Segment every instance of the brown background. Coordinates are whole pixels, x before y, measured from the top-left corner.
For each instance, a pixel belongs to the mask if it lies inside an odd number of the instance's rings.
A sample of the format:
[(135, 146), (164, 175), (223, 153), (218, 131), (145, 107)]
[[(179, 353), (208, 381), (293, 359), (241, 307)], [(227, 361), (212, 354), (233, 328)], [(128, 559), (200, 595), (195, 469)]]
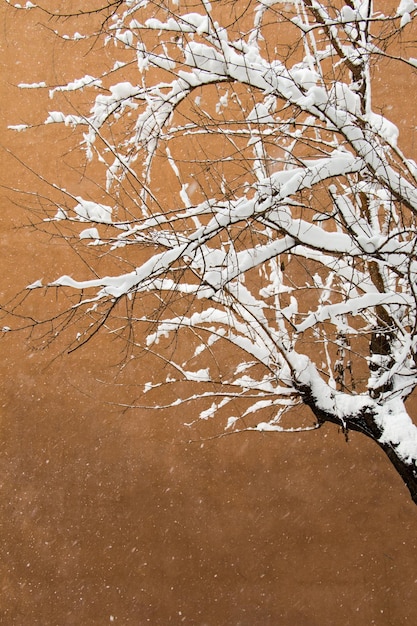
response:
[[(61, 347), (34, 353), (19, 335), (9, 334), (1, 340), (0, 495), (0, 623), (7, 625), (164, 625), (255, 626), (412, 625), (417, 623), (417, 511), (400, 480), (376, 446), (354, 433), (347, 445), (343, 435), (331, 427), (300, 435), (244, 434), (205, 441), (181, 425), (196, 415), (184, 415), (184, 409), (160, 414), (143, 410), (124, 412), (110, 403), (119, 397), (119, 386), (100, 383), (112, 377), (118, 346), (104, 340), (71, 355), (53, 360)], [(19, 135), (6, 130), (7, 124), (41, 121), (52, 106), (39, 92), (18, 92), (16, 83), (46, 80), (52, 83), (57, 72), (71, 78), (84, 75), (74, 64), (84, 62), (70, 43), (64, 50), (47, 28), (38, 25), (39, 15), (18, 13), (0, 4), (1, 68), (1, 144), (48, 176), (61, 177), (62, 137), (46, 128)], [(25, 199), (6, 188), (36, 189), (37, 180), (6, 151), (1, 150), (1, 302), (40, 276), (52, 277), (74, 261), (65, 245), (21, 226), (30, 220), (24, 209)], [(391, 117), (408, 129), (402, 108), (409, 92), (409, 77), (392, 76), (392, 84), (383, 86), (381, 98), (396, 94)], [(137, 378), (143, 380), (148, 364), (139, 361)], [(412, 150), (413, 134), (408, 131), (408, 150)]]

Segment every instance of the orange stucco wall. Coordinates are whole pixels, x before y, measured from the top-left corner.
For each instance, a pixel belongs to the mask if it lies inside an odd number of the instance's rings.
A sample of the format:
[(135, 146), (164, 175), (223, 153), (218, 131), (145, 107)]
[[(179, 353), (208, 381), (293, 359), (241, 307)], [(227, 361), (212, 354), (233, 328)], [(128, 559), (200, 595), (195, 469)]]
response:
[[(312, 433), (288, 435), (249, 433), (209, 440), (183, 427), (184, 409), (159, 414), (141, 409), (124, 412), (112, 403), (120, 396), (115, 371), (117, 345), (102, 340), (68, 356), (58, 356), (62, 346), (34, 352), (20, 335), (9, 334), (1, 339), (0, 428), (0, 624), (24, 626), (99, 626), (112, 623), (127, 625), (265, 626), (404, 625), (417, 623), (417, 511), (395, 471), (375, 445), (354, 433), (347, 444), (343, 434), (329, 426)], [(39, 122), (48, 106), (48, 98), (15, 89), (15, 84), (53, 78), (58, 72), (71, 76), (74, 62), (84, 62), (61, 48), (49, 30), (39, 25), (37, 15), (16, 13), (3, 3), (0, 8), (0, 45), (1, 63), (0, 112), (2, 145), (49, 177), (60, 178), (60, 137), (44, 129), (21, 135), (6, 130), (7, 123)], [(24, 195), (11, 192), (10, 187), (28, 190), (38, 185), (36, 178), (7, 152), (0, 149), (0, 246), (1, 259), (0, 294), (2, 302), (46, 272), (50, 278), (75, 262), (65, 245), (21, 226), (28, 223)], [(410, 87), (401, 77), (395, 76), (394, 114), (401, 126), (403, 102)], [(140, 361), (130, 384), (144, 375), (149, 364)], [(380, 96), (390, 98), (394, 92), (384, 85)]]

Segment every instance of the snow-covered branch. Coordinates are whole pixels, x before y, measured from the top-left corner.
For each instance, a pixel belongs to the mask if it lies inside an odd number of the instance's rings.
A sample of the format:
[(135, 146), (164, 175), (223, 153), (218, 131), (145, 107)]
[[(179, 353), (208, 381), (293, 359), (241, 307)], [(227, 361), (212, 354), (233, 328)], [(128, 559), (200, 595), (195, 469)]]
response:
[[(140, 327), (138, 344), (167, 360), (178, 377), (197, 386), (225, 385), (227, 398), (238, 395), (244, 404), (241, 416), (228, 416), (227, 426), (232, 429), (241, 417), (280, 430), (280, 422), (300, 401), (310, 406), (318, 422), (331, 421), (374, 437), (390, 456), (414, 472), (417, 459), (417, 434), (403, 404), (417, 384), (416, 255), (417, 167), (393, 122), (382, 115), (375, 96), (375, 64), (384, 58), (408, 71), (417, 65), (395, 34), (411, 27), (417, 13), (415, 2), (402, 0), (391, 13), (362, 0), (338, 3), (315, 0), (251, 2), (244, 12), (236, 2), (232, 19), (222, 4), (203, 1), (199, 4), (129, 0), (106, 5), (110, 13), (99, 34), (105, 46), (113, 46), (114, 64), (99, 77), (88, 73), (65, 84), (23, 83), (22, 88), (47, 88), (52, 99), (74, 101), (74, 109), (48, 111), (44, 124), (63, 124), (77, 128), (89, 171), (105, 173), (95, 198), (65, 189), (66, 204), (55, 206), (46, 223), (80, 225), (78, 246), (118, 254), (125, 267), (113, 275), (62, 276), (51, 280), (46, 288), (61, 288), (80, 294), (69, 313), (94, 319), (73, 341), (82, 343), (101, 328), (110, 328), (108, 313), (124, 300), (131, 302), (130, 314), (116, 328)], [(221, 393), (204, 392), (178, 397), (178, 401), (211, 399), (212, 404), (201, 411), (203, 419), (228, 411), (229, 403)], [(180, 333), (191, 338), (186, 347), (165, 356), (166, 344)], [(233, 355), (228, 367), (220, 350)]]

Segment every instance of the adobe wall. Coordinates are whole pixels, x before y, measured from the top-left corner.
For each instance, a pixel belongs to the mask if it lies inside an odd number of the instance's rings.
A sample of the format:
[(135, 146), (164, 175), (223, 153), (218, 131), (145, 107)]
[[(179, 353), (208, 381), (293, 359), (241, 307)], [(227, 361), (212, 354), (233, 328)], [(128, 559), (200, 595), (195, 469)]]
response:
[[(348, 444), (341, 432), (329, 426), (308, 434), (248, 433), (206, 440), (198, 427), (190, 431), (182, 425), (196, 416), (184, 414), (184, 408), (158, 413), (142, 409), (123, 411), (113, 403), (127, 395), (120, 388), (117, 372), (122, 346), (102, 339), (70, 355), (58, 356), (64, 344), (35, 352), (16, 335), (10, 333), (1, 340), (0, 431), (0, 625), (99, 626), (113, 622), (121, 625), (272, 626), (396, 625), (417, 624), (417, 512), (398, 476), (374, 444), (353, 433)], [(51, 80), (64, 69), (69, 79), (77, 62), (84, 64), (75, 47), (65, 53), (47, 28), (40, 26), (35, 13), (17, 14), (3, 3), (0, 8), (1, 89), (0, 94), (1, 141), (4, 147), (48, 177), (60, 180), (63, 137), (40, 128), (25, 134), (6, 132), (6, 125), (41, 120), (50, 103), (36, 92), (19, 92), (14, 86), (20, 82)], [(0, 239), (2, 258), (0, 281), (1, 302), (44, 274), (61, 274), (79, 264), (66, 244), (22, 226), (28, 223), (24, 195), (13, 194), (8, 188), (37, 189), (37, 179), (9, 153), (1, 149)], [(414, 102), (409, 103), (410, 81), (395, 74), (390, 85), (381, 85), (381, 99), (393, 103), (392, 117), (405, 131), (413, 124)], [(141, 359), (130, 381), (133, 398), (138, 392), (134, 385), (149, 374), (149, 362)], [(415, 133), (409, 133), (406, 148), (414, 150)]]

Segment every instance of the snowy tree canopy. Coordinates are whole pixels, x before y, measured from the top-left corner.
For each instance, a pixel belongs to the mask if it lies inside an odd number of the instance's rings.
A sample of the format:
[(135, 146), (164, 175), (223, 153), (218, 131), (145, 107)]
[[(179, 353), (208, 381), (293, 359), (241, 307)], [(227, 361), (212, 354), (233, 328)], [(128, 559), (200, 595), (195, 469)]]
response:
[[(71, 347), (82, 345), (100, 330), (125, 334), (133, 349), (145, 349), (170, 363), (166, 383), (192, 381), (192, 394), (179, 395), (174, 403), (202, 400), (201, 419), (224, 415), (226, 429), (284, 430), (301, 428), (294, 407), (308, 405), (316, 418), (314, 428), (327, 421), (364, 433), (376, 440), (400, 472), (417, 502), (417, 431), (403, 404), (417, 384), (416, 283), (417, 164), (403, 150), (397, 126), (383, 113), (386, 102), (374, 104), (378, 66), (388, 73), (408, 71), (414, 81), (417, 64), (414, 23), (417, 4), (411, 0), (385, 2), (354, 0), (169, 1), (129, 0), (110, 2), (103, 8), (98, 37), (114, 63), (101, 75), (81, 75), (63, 85), (21, 83), (20, 88), (48, 89), (51, 100), (44, 122), (77, 129), (88, 167), (104, 178), (85, 198), (75, 188), (63, 190), (63, 199), (46, 218), (62, 228), (69, 222), (81, 246), (112, 252), (120, 259), (121, 273), (101, 276), (93, 268), (84, 275), (62, 275), (44, 286), (39, 280), (27, 289), (62, 289), (74, 294), (73, 304), (65, 314), (80, 320)], [(56, 23), (60, 36), (81, 41), (92, 34), (76, 32), (69, 21)], [(53, 14), (52, 9), (27, 3), (21, 8)], [(240, 415), (227, 409), (234, 398), (242, 400)], [(156, 383), (144, 381), (142, 404)], [(55, 333), (64, 323), (59, 316), (50, 321)], [(15, 130), (28, 129), (24, 124), (10, 125)], [(77, 95), (82, 92), (84, 105), (77, 105)]]

